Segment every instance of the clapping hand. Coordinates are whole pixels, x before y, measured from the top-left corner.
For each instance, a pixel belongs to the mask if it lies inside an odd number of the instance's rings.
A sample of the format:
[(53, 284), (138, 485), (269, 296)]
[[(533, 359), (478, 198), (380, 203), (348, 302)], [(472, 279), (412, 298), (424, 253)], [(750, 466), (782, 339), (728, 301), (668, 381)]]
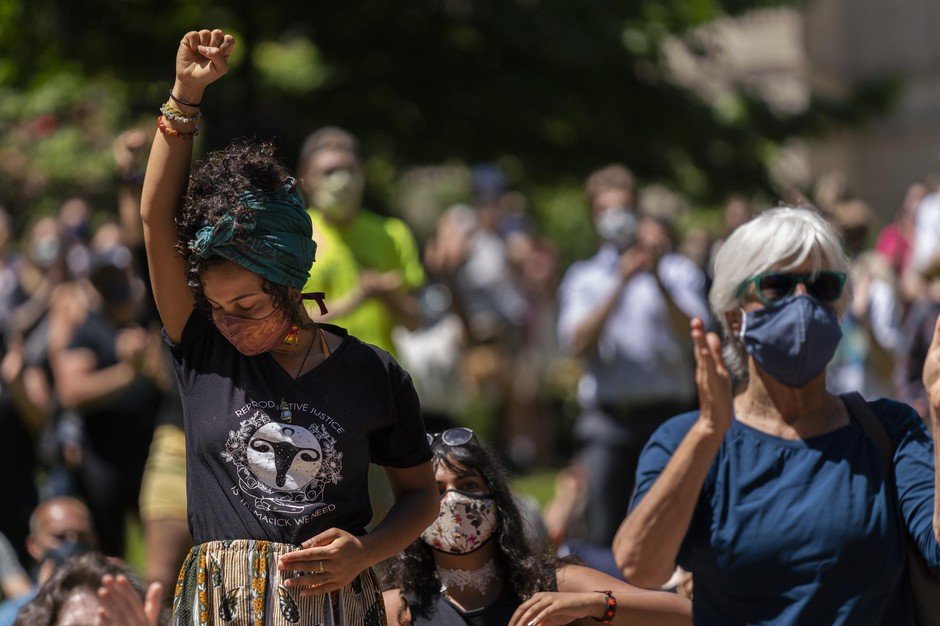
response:
[(695, 379), (698, 391), (700, 408), (700, 421), (716, 433), (724, 433), (730, 427), (732, 419), (732, 392), (731, 377), (725, 365), (721, 352), (721, 341), (715, 333), (711, 332), (706, 334), (702, 320), (696, 317), (690, 324), (696, 365)]
[(940, 416), (940, 318), (938, 318), (935, 327), (932, 341), (927, 353), (923, 369), (922, 379), (924, 387), (927, 393), (931, 420), (936, 421)]
[(117, 576), (105, 575), (102, 579), (100, 588), (97, 593), (101, 606), (94, 626), (158, 626), (161, 608), (160, 603), (162, 588), (161, 583), (151, 583), (146, 593), (146, 598), (142, 598), (128, 579), (122, 575)]

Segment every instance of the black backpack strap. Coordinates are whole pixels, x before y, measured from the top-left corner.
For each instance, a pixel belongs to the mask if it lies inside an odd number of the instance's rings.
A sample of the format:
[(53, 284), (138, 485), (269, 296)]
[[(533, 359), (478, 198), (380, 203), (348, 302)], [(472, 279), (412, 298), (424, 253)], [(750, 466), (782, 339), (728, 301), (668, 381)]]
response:
[(892, 470), (894, 450), (889, 437), (881, 422), (861, 395), (857, 392), (843, 393), (840, 397), (848, 409), (849, 415), (861, 428), (867, 437), (876, 444), (881, 453), (886, 469)]

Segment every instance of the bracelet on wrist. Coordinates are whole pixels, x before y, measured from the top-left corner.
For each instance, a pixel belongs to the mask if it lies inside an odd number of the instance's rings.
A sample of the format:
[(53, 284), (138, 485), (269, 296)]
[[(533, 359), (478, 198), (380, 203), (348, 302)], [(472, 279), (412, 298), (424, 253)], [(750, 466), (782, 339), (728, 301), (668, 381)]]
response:
[(196, 123), (201, 117), (201, 113), (198, 111), (192, 115), (188, 115), (168, 103), (164, 103), (160, 108), (160, 111), (165, 119), (178, 123)]
[(616, 598), (612, 594), (612, 590), (604, 590), (602, 591), (596, 591), (596, 593), (600, 593), (606, 595), (606, 606), (603, 618), (592, 617), (594, 620), (603, 624), (610, 624), (616, 614), (617, 606)]
[(189, 107), (194, 108), (198, 108), (201, 106), (201, 102), (197, 103), (191, 103), (184, 100), (174, 95), (173, 91), (171, 88), (169, 91), (169, 97), (178, 104)]
[(182, 132), (176, 129), (168, 127), (166, 124), (166, 119), (162, 116), (157, 117), (157, 128), (164, 136), (173, 137), (188, 141), (193, 139), (199, 132), (198, 126), (191, 131), (187, 132)]

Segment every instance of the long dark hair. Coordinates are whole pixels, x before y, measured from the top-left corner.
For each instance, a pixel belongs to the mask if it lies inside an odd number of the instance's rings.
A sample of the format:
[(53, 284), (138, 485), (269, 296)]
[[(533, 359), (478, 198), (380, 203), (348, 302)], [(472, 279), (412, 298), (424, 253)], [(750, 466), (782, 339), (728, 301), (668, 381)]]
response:
[[(496, 542), (495, 562), (503, 576), (503, 584), (508, 584), (520, 599), (527, 598), (540, 591), (547, 591), (554, 587), (555, 571), (558, 561), (546, 552), (542, 553), (529, 543), (520, 511), (511, 491), (504, 471), (492, 453), (474, 440), (464, 445), (451, 447), (437, 437), (432, 446), (434, 468), (442, 466), (456, 473), (469, 470), (477, 471), (483, 479), (496, 506), (498, 523), (495, 535), (491, 540)], [(403, 594), (409, 597), (409, 608), (413, 614), (428, 617), (434, 598), (439, 594), (440, 582), (437, 575), (432, 548), (419, 538), (400, 553), (389, 565), (385, 580), (387, 588), (400, 588)]]

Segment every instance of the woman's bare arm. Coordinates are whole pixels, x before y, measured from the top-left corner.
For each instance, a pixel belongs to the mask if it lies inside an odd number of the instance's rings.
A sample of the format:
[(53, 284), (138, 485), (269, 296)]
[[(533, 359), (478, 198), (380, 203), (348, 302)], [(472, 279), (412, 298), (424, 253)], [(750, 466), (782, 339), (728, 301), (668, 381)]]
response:
[[(141, 196), (141, 212), (143, 231), (155, 301), (164, 325), (171, 340), (179, 342), (184, 327), (193, 309), (194, 297), (187, 283), (185, 263), (176, 250), (178, 235), (175, 219), (188, 182), (192, 155), (192, 141), (178, 137), (172, 137), (158, 131), (155, 135), (148, 163)], [(196, 109), (181, 104), (179, 100), (200, 104), (206, 86), (226, 73), (228, 69), (227, 60), (234, 46), (234, 39), (220, 30), (187, 32), (179, 46), (176, 63), (176, 80), (172, 91), (178, 100), (170, 103), (187, 115), (195, 114)], [(193, 132), (195, 123), (180, 123), (167, 120), (166, 125), (184, 133)]]
[(509, 622), (509, 626), (559, 626), (563, 624), (575, 624), (579, 626), (594, 624), (607, 617), (608, 606), (607, 591), (615, 599), (616, 608), (608, 623), (624, 626), (691, 626), (691, 602), (668, 592), (643, 590), (590, 568), (573, 565), (564, 565), (557, 569), (557, 591), (538, 592), (520, 605)]
[(650, 489), (618, 529), (612, 547), (617, 564), (626, 579), (643, 587), (658, 588), (672, 576), (681, 544), (688, 531), (699, 496), (708, 472), (732, 420), (732, 401), (730, 377), (722, 361), (720, 339), (713, 333), (705, 334), (702, 320), (696, 319), (691, 323), (696, 363), (696, 379), (701, 410), (699, 418), (686, 435)]

